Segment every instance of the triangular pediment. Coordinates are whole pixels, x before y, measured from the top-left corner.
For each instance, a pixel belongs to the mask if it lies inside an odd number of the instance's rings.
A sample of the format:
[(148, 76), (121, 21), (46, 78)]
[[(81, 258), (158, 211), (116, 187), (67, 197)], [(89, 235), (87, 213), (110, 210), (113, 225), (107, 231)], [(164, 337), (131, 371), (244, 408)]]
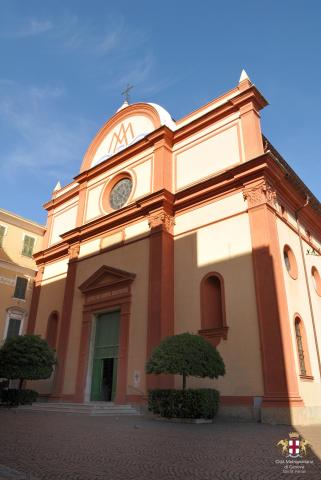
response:
[(99, 289), (108, 288), (119, 285), (121, 283), (131, 283), (134, 279), (136, 275), (132, 273), (104, 265), (101, 267), (84, 282), (78, 288), (84, 293), (89, 292), (93, 290)]

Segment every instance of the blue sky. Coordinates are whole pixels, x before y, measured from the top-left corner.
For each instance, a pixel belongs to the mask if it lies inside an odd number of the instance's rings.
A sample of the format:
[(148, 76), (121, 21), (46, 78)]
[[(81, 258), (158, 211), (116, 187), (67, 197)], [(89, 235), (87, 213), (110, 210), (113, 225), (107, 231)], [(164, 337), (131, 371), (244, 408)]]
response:
[(321, 199), (321, 87), (321, 0), (288, 0), (265, 2), (257, 0), (231, 1), (200, 0), (196, 2), (186, 0), (154, 2), (147, 1), (69, 0), (59, 1), (19, 0), (0, 0), (0, 207), (43, 223), (46, 218), (42, 205), (50, 198), (51, 192), (59, 179), (64, 186), (79, 172), (83, 155), (96, 132), (122, 103), (121, 93), (128, 82), (134, 85), (131, 102), (146, 101), (162, 104), (176, 120), (238, 84), (241, 69), (245, 68), (251, 79), (271, 104), (262, 111), (262, 127), (265, 134), (313, 192)]

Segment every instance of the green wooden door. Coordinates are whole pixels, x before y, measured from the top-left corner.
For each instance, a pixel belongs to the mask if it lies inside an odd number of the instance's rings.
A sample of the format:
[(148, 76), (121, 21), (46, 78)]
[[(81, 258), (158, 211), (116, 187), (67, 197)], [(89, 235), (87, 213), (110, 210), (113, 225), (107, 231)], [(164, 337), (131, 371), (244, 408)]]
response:
[(101, 359), (94, 359), (93, 362), (92, 377), (91, 396), (91, 400), (101, 400), (102, 388), (101, 386), (102, 382), (102, 371), (103, 363)]
[[(111, 400), (113, 400), (115, 396), (117, 385), (117, 363), (119, 347), (119, 327), (120, 311), (110, 312), (98, 315), (96, 319), (96, 327), (94, 349), (92, 374), (91, 393), (91, 401), (97, 401), (106, 400), (106, 390), (111, 390)], [(107, 379), (104, 378), (106, 359), (114, 359), (113, 364), (113, 369), (112, 378), (107, 378), (110, 385), (106, 385)]]

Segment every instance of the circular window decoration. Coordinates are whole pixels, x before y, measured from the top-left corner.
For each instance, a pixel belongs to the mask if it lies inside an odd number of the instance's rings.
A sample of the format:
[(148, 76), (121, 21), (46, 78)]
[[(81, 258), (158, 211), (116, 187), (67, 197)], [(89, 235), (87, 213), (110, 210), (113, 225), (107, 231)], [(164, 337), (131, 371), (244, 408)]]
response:
[(133, 184), (131, 178), (127, 177), (120, 180), (114, 185), (109, 194), (109, 201), (110, 205), (113, 210), (117, 210), (121, 208), (125, 205), (129, 198), (131, 193)]
[(297, 279), (298, 275), (298, 271), (296, 259), (293, 252), (290, 247), (286, 245), (283, 250), (284, 262), (287, 270), (289, 274), (293, 279)]
[(319, 296), (321, 296), (321, 278), (319, 272), (316, 267), (313, 266), (311, 270), (313, 284), (316, 291)]

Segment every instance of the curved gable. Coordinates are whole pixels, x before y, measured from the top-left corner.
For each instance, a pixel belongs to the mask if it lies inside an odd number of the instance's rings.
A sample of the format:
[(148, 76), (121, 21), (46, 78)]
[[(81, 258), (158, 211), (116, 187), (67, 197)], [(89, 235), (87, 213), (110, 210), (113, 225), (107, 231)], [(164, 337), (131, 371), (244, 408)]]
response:
[(158, 111), (154, 106), (149, 104), (137, 103), (126, 107), (120, 110), (109, 120), (105, 124), (98, 133), (89, 147), (84, 157), (80, 172), (82, 172), (98, 164), (132, 144), (138, 141), (146, 135), (160, 127), (163, 123)]

